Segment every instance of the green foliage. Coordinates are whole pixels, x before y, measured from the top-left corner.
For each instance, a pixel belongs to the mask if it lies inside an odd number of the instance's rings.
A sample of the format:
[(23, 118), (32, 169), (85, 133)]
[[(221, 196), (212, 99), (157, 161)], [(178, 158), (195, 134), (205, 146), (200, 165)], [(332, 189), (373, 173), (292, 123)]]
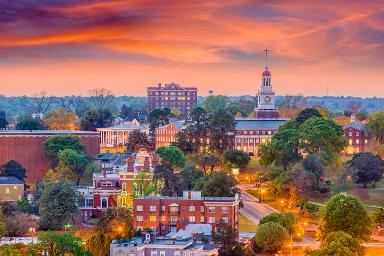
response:
[(259, 247), (267, 251), (271, 251), (274, 252), (280, 249), (288, 239), (289, 237), (288, 233), (284, 227), (278, 223), (274, 222), (267, 222), (267, 223), (259, 225), (256, 231), (255, 242)]
[(125, 120), (133, 120), (135, 117), (135, 113), (134, 109), (130, 106), (128, 106), (125, 104), (124, 103), (121, 107), (120, 113), (120, 117)]
[(152, 174), (149, 174), (143, 171), (142, 171), (135, 175), (132, 181), (132, 190), (131, 194), (132, 198), (133, 198), (156, 195), (161, 189), (162, 182), (156, 181), (152, 181)]
[(0, 111), (0, 129), (5, 129), (7, 127), (8, 123), (6, 118), (6, 114), (5, 111)]
[(272, 213), (262, 218), (259, 223), (260, 225), (271, 222), (277, 223), (284, 227), (290, 235), (294, 235), (295, 231), (296, 217), (291, 213)]
[(45, 130), (47, 129), (45, 125), (40, 118), (34, 118), (30, 116), (21, 116), (18, 120), (16, 126), (16, 130)]
[(86, 256), (90, 254), (85, 251), (82, 242), (80, 238), (76, 237), (72, 232), (66, 232), (61, 234), (53, 232), (44, 232), (39, 234), (39, 239), (42, 249), (46, 250), (49, 255), (67, 255)]
[(244, 256), (248, 254), (244, 248), (244, 245), (238, 242), (238, 235), (237, 231), (230, 226), (221, 221), (217, 226), (217, 229), (212, 238), (215, 244), (221, 245), (220, 246), (219, 251), (219, 255), (222, 256)]
[(7, 234), (7, 230), (4, 218), (2, 209), (0, 209), (0, 238), (6, 235)]
[(302, 156), (299, 151), (300, 147), (300, 134), (298, 130), (294, 129), (287, 129), (285, 130), (280, 130), (272, 136), (271, 142), (265, 145), (262, 145), (259, 151), (260, 163), (267, 166), (273, 164), (273, 163), (277, 166), (282, 166), (286, 171), (290, 164), (294, 163), (300, 160)]
[(324, 168), (321, 162), (321, 160), (319, 156), (315, 154), (307, 156), (304, 160), (303, 158), (302, 164), (305, 170), (312, 173), (317, 179), (318, 181), (320, 178), (323, 174), (323, 170)]
[(76, 151), (79, 153), (84, 153), (85, 147), (85, 146), (81, 141), (79, 136), (73, 135), (56, 135), (48, 138), (44, 143), (44, 151), (47, 156), (56, 158), (61, 150), (67, 149), (71, 149)]
[(146, 133), (139, 130), (133, 130), (129, 135), (129, 137), (126, 146), (128, 151), (134, 152), (140, 149), (141, 148), (148, 148), (150, 147), (150, 143), (148, 139), (148, 137)]
[(0, 248), (0, 256), (21, 256), (20, 251), (21, 250), (17, 249), (14, 245), (1, 245)]
[(113, 113), (110, 107), (108, 106), (102, 106), (95, 109), (92, 108), (87, 111), (83, 116), (80, 121), (80, 129), (86, 131), (95, 131), (97, 127), (98, 128), (101, 128), (108, 127), (112, 126), (114, 118)]
[(130, 238), (134, 237), (134, 228), (133, 223), (132, 210), (128, 208), (108, 208), (101, 218), (99, 220), (97, 224), (99, 231), (104, 233), (110, 235), (112, 239)]
[(62, 172), (65, 176), (65, 173), (72, 173), (74, 174), (76, 179), (72, 181), (78, 185), (79, 181), (83, 174), (86, 166), (88, 162), (88, 160), (84, 153), (79, 153), (75, 150), (68, 148), (61, 150), (58, 154), (59, 164), (57, 168), (58, 169), (63, 169), (64, 172)]
[(177, 175), (175, 174), (171, 165), (167, 164), (156, 165), (154, 172), (153, 179), (153, 183), (158, 184), (162, 184), (157, 186), (160, 188), (161, 187), (160, 193), (164, 196), (174, 196), (181, 195), (183, 191), (183, 182), (181, 179), (179, 174)]
[(148, 116), (148, 120), (150, 132), (150, 135), (151, 143), (154, 143), (155, 141), (155, 129), (161, 126), (163, 126), (169, 123), (169, 119), (171, 112), (169, 109), (155, 109), (149, 113)]
[(383, 227), (384, 225), (384, 209), (382, 208), (376, 210), (372, 213), (371, 217), (372, 221), (375, 225)]
[(87, 241), (86, 248), (92, 255), (93, 256), (109, 256), (110, 254), (110, 245), (112, 241), (112, 238), (107, 234), (103, 234), (105, 233), (99, 231), (96, 233)]
[(183, 167), (185, 163), (186, 160), (183, 152), (178, 148), (174, 146), (170, 146), (166, 147), (161, 147), (157, 149), (156, 149), (155, 153), (159, 155), (162, 160), (164, 160), (170, 164), (174, 166)]
[(363, 184), (364, 188), (368, 184), (372, 182), (377, 182), (381, 180), (384, 173), (384, 162), (379, 156), (375, 156), (369, 152), (361, 153), (355, 154), (351, 160), (346, 163), (348, 169), (352, 171), (352, 177), (355, 182), (359, 184)]
[(26, 174), (27, 171), (26, 170), (20, 163), (14, 160), (12, 160), (8, 162), (0, 167), (0, 175), (3, 176), (13, 176), (22, 181), (27, 177)]
[(58, 183), (42, 182), (37, 189), (41, 191), (35, 192), (35, 197), (39, 211), (40, 215), (40, 228), (47, 230), (59, 230), (63, 229), (64, 225), (67, 224), (72, 223), (72, 219), (74, 215), (77, 211), (77, 204), (78, 198), (75, 186), (71, 183), (62, 182)]
[(227, 96), (219, 95), (215, 96), (211, 96), (207, 97), (207, 98), (203, 104), (204, 109), (211, 112), (217, 112), (226, 108), (228, 104), (229, 100)]
[(307, 108), (303, 110), (298, 114), (298, 115), (295, 121), (296, 121), (297, 124), (300, 125), (306, 121), (307, 120), (314, 116), (322, 118), (322, 116), (318, 110), (314, 108)]
[(360, 245), (358, 240), (354, 238), (350, 235), (342, 231), (337, 232), (332, 232), (328, 234), (325, 240), (321, 245), (320, 249), (308, 252), (308, 255), (315, 256), (364, 256), (364, 248)]
[(340, 194), (334, 196), (327, 202), (318, 231), (318, 236), (320, 240), (324, 241), (329, 233), (333, 232), (342, 231), (349, 234), (360, 241), (368, 241), (370, 237), (371, 233), (371, 220), (363, 203), (357, 198), (353, 196)]
[(207, 173), (209, 169), (212, 172), (217, 165), (221, 164), (221, 156), (217, 154), (211, 153), (207, 153), (205, 154), (200, 154), (196, 155), (196, 162), (204, 171), (204, 173)]
[(381, 111), (374, 113), (368, 117), (368, 122), (367, 127), (370, 132), (374, 137), (380, 144), (384, 144), (384, 111)]
[(229, 134), (234, 134), (236, 127), (236, 122), (234, 117), (229, 111), (223, 110), (219, 110), (213, 113), (209, 122), (208, 126), (210, 136), (210, 140), (209, 147), (211, 151), (216, 152), (222, 153), (232, 148), (231, 138)]
[(194, 166), (187, 166), (183, 168), (183, 169), (179, 174), (183, 184), (183, 188), (186, 190), (193, 190), (195, 184), (198, 180), (204, 176), (204, 172), (196, 169)]
[(34, 214), (38, 213), (36, 207), (31, 205), (28, 200), (29, 199), (21, 199), (16, 202), (17, 208), (20, 212)]
[(234, 167), (242, 168), (246, 167), (251, 159), (247, 153), (241, 150), (233, 149), (235, 150), (229, 150), (224, 153), (224, 160), (225, 164)]
[(346, 144), (342, 127), (338, 125), (332, 120), (326, 120), (319, 117), (315, 116), (310, 118), (300, 125), (299, 130), (301, 134), (301, 139), (303, 143), (303, 148), (308, 154), (318, 153), (324, 163), (331, 163), (336, 161), (340, 153), (344, 148)]
[(229, 176), (224, 170), (219, 172), (214, 172), (207, 176), (200, 178), (199, 181), (201, 181), (202, 186), (201, 190), (203, 196), (210, 197), (233, 197), (237, 193), (239, 193), (239, 189), (237, 187), (238, 182), (231, 176)]
[(83, 186), (92, 185), (93, 179), (93, 173), (101, 173), (101, 169), (99, 165), (95, 162), (89, 162), (85, 167), (85, 169), (82, 176), (81, 176), (79, 181), (79, 185)]

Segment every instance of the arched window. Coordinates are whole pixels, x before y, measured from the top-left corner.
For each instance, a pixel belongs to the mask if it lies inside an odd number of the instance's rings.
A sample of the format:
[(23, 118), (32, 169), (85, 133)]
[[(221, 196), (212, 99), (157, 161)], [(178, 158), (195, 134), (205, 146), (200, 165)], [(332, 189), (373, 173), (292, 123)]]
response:
[(126, 183), (124, 181), (122, 184), (122, 191), (126, 191)]
[(126, 197), (124, 195), (122, 198), (122, 205), (126, 205)]

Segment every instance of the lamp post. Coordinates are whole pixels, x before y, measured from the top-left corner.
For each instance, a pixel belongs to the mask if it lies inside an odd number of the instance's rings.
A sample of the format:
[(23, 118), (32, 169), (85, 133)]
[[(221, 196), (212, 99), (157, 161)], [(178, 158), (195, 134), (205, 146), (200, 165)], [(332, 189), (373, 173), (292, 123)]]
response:
[(264, 201), (264, 197), (265, 189), (261, 189), (261, 199), (260, 197), (261, 200), (259, 201), (263, 202)]
[(283, 211), (284, 204), (284, 200), (282, 200), (280, 201), (281, 205), (281, 211)]

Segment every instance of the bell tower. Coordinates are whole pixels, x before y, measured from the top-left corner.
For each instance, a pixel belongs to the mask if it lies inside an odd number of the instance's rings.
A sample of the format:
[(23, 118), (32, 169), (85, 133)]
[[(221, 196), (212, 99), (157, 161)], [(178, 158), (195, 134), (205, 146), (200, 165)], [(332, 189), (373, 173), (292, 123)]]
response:
[(257, 101), (257, 106), (255, 109), (255, 117), (260, 118), (278, 118), (278, 111), (275, 105), (275, 94), (272, 88), (271, 77), (271, 73), (269, 70), (268, 64), (269, 58), (268, 54), (269, 50), (265, 48), (265, 68), (262, 74), (262, 83), (260, 88), (258, 92)]

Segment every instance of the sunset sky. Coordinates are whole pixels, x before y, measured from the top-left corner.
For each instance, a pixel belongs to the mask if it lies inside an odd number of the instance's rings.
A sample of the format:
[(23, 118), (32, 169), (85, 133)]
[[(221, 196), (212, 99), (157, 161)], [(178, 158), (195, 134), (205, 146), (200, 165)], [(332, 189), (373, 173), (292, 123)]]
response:
[(376, 96), (384, 97), (384, 0), (284, 0), (249, 1), (243, 0), (230, 1), (208, 0), (165, 0), (159, 1), (133, 0), (0, 0), (0, 95), (31, 95), (43, 90), (53, 95), (87, 95), (90, 88), (101, 87), (109, 88), (115, 95), (146, 95), (146, 87), (159, 83), (175, 82), (187, 86), (197, 86), (201, 95), (207, 95), (208, 89), (213, 89), (215, 94), (236, 95), (255, 95), (261, 83), (261, 74), (264, 68), (263, 49), (271, 49), (270, 67), (274, 89), (278, 95), (292, 94), (317, 95), (327, 95), (327, 84), (329, 95), (346, 95), (368, 97)]

